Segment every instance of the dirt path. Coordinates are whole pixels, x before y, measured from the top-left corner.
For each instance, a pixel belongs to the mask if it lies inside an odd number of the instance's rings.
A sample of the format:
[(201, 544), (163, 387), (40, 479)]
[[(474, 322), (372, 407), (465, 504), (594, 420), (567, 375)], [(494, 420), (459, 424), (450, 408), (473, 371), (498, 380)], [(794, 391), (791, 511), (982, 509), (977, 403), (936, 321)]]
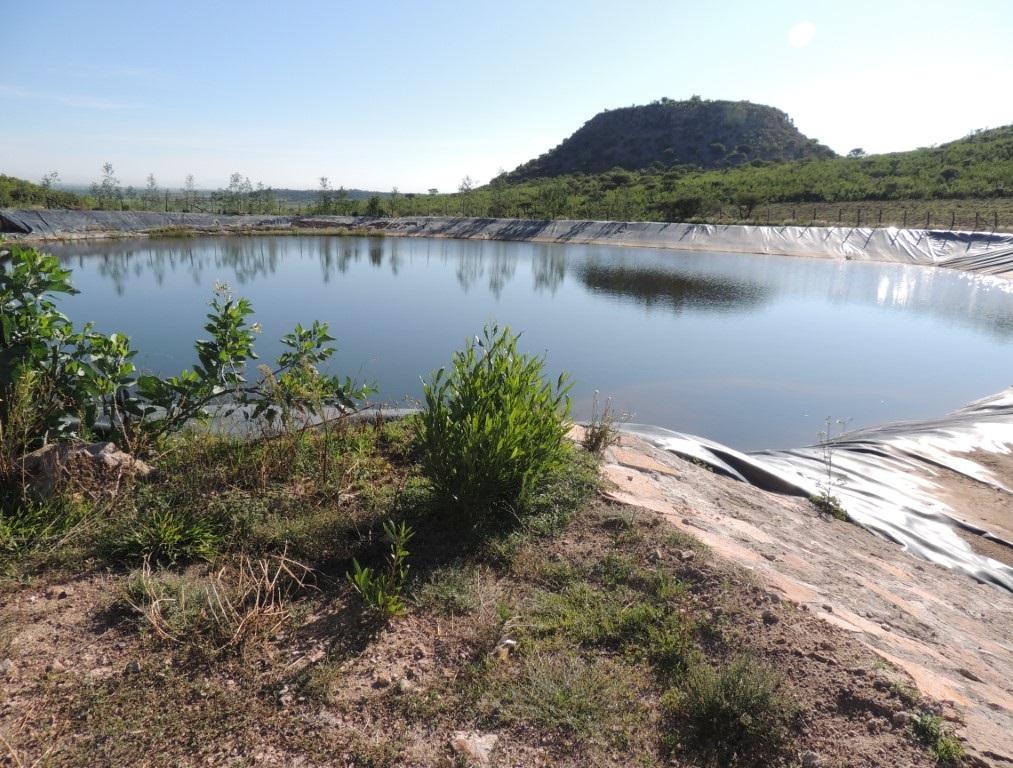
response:
[[(605, 471), (616, 487), (609, 495), (618, 502), (649, 509), (702, 540), (716, 552), (750, 569), (772, 594), (844, 630), (877, 653), (886, 662), (907, 671), (922, 693), (942, 702), (976, 765), (1013, 766), (1013, 595), (907, 554), (897, 546), (853, 524), (819, 516), (805, 500), (775, 495), (717, 475), (626, 434), (621, 446), (610, 449)], [(973, 507), (976, 516), (998, 518), (1009, 508), (1007, 494), (968, 481), (935, 477), (945, 490), (947, 503), (956, 510)], [(1013, 487), (1013, 461), (995, 457), (990, 467), (1008, 487)]]

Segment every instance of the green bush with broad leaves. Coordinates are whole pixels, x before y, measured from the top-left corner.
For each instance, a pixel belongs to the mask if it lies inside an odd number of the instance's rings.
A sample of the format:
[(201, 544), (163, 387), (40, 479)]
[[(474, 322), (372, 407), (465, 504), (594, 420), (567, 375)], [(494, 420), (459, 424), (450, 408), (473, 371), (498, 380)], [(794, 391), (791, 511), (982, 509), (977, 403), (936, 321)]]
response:
[(14, 245), (0, 255), (0, 443), (4, 459), (8, 460), (47, 441), (60, 439), (77, 433), (81, 423), (92, 424), (101, 410), (108, 409), (120, 389), (132, 382), (135, 368), (131, 360), (135, 354), (123, 334), (103, 335), (95, 332), (90, 323), (79, 329), (58, 309), (55, 300), (58, 296), (79, 293), (70, 282), (70, 270), (62, 267), (56, 257)]
[(454, 353), (452, 368), (438, 370), (424, 386), (425, 409), (421, 415), (420, 438), (423, 470), (440, 499), (452, 509), (480, 516), (491, 512), (521, 514), (542, 480), (562, 466), (570, 447), (567, 437), (571, 405), (568, 394), (571, 386), (565, 373), (559, 376), (554, 385), (543, 376), (545, 357), (534, 357), (517, 351), (519, 335), (493, 324), (485, 326), (482, 338), (468, 342), (464, 350)]
[(248, 416), (274, 419), (295, 413), (320, 417), (344, 413), (362, 403), (374, 388), (319, 372), (318, 367), (334, 353), (327, 324), (316, 322), (306, 329), (300, 325), (280, 340), (287, 349), (272, 366), (259, 366), (259, 377), (248, 382), (248, 366), (255, 358), (254, 341), (257, 328), (247, 322), (254, 309), (246, 298), (233, 298), (225, 285), (217, 285), (205, 328), (209, 338), (194, 342), (199, 364), (170, 378), (138, 373), (131, 359), (137, 354), (124, 334), (101, 335), (89, 323), (79, 330), (56, 306), (54, 297), (78, 293), (70, 281), (71, 270), (63, 268), (56, 257), (13, 245), (0, 253), (0, 456), (0, 470), (9, 469), (11, 461), (45, 442), (79, 436), (90, 429), (104, 412), (114, 436), (136, 453), (142, 453), (157, 438), (210, 415), (215, 408), (245, 407)]

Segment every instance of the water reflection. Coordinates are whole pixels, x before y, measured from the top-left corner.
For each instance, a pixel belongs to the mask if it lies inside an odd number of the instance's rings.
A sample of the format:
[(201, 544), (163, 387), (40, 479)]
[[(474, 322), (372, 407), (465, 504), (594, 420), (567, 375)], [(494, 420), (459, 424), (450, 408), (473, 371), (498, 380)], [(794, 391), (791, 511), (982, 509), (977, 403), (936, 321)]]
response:
[(549, 354), (551, 369), (571, 372), (578, 419), (596, 388), (644, 422), (705, 436), (745, 450), (811, 444), (826, 414), (853, 418), (856, 426), (937, 415), (1009, 385), (1008, 355), (1013, 339), (1013, 295), (996, 279), (931, 268), (784, 257), (506, 242), (313, 236), (83, 242), (54, 245), (51, 250), (74, 270), (73, 281), (83, 291), (60, 307), (76, 322), (95, 321), (97, 330), (130, 334), (142, 368), (171, 375), (194, 363), (192, 341), (201, 336), (213, 283), (223, 281), (251, 300), (264, 331), (257, 344), (260, 357), (271, 360), (282, 349), (270, 346), (297, 323), (328, 322), (337, 340), (333, 371), (380, 383), (383, 400), (421, 397), (420, 379), (451, 359), (453, 351), (491, 319), (522, 332), (526, 351)]
[(659, 307), (677, 313), (686, 309), (709, 310), (725, 313), (750, 311), (768, 301), (769, 286), (750, 284), (724, 277), (716, 278), (681, 274), (659, 268), (618, 266), (588, 261), (577, 268), (578, 277), (592, 292), (622, 299), (630, 299), (651, 309)]

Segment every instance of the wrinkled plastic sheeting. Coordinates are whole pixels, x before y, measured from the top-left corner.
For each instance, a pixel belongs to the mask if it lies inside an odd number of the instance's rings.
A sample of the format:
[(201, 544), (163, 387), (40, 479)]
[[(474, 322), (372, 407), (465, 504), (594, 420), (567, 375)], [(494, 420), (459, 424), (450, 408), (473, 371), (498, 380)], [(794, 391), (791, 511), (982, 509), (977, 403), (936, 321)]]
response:
[[(901, 545), (903, 549), (918, 557), (962, 572), (982, 582), (1013, 592), (1013, 568), (975, 552), (956, 532), (961, 528), (1003, 543), (1011, 543), (991, 533), (954, 517), (954, 511), (933, 496), (940, 487), (924, 476), (940, 466), (996, 488), (1008, 491), (989, 470), (966, 457), (974, 450), (1008, 454), (1013, 440), (1013, 388), (973, 403), (953, 413), (937, 419), (898, 423), (851, 432), (832, 442), (832, 472), (828, 487), (856, 523)], [(657, 447), (711, 465), (718, 472), (769, 491), (806, 497), (822, 493), (828, 486), (827, 466), (823, 444), (796, 449), (745, 454), (702, 438), (644, 425), (625, 425), (624, 430), (636, 434)]]
[(545, 242), (594, 244), (735, 253), (773, 254), (905, 263), (944, 267), (1001, 275), (1013, 272), (1013, 235), (993, 232), (964, 232), (887, 228), (766, 226), (556, 220), (552, 221), (420, 217), (385, 220), (382, 227), (389, 232), (409, 235), (475, 239), (525, 240)]
[(160, 228), (183, 227), (212, 231), (229, 229), (347, 227), (381, 230), (387, 234), (408, 236), (588, 244), (736, 253), (774, 254), (918, 264), (1013, 276), (1013, 234), (886, 228), (763, 226), (562, 220), (532, 220), (450, 217), (406, 217), (387, 219), (340, 216), (269, 216), (184, 213), (92, 211), (0, 210), (0, 231), (37, 237), (96, 234), (107, 231), (139, 234)]
[(171, 213), (147, 211), (80, 211), (58, 210), (0, 210), (0, 232), (43, 237), (50, 236), (100, 234), (104, 232), (120, 232), (128, 234), (140, 234), (155, 230), (176, 227), (184, 227), (203, 230), (233, 229), (277, 226), (286, 228), (294, 217), (288, 216), (241, 215), (219, 215), (203, 213)]

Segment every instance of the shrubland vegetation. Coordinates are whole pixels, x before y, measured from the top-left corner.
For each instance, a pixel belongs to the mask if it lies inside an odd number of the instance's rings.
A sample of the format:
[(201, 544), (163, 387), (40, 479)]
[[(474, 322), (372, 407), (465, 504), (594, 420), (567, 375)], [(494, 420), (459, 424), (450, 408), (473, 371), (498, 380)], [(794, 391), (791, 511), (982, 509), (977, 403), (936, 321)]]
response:
[(676, 102), (665, 99), (650, 105), (602, 112), (555, 149), (482, 187), (466, 176), (456, 192), (367, 192), (334, 188), (328, 176), (319, 177), (316, 191), (276, 191), (234, 172), (226, 189), (198, 192), (192, 175), (180, 190), (161, 189), (151, 174), (144, 190), (122, 189), (108, 162), (86, 196), (56, 190), (57, 173), (48, 174), (39, 185), (0, 175), (0, 207), (53, 207), (207, 211), (218, 213), (297, 213), (372, 216), (453, 216), (641, 221), (888, 226), (988, 230), (1013, 228), (1013, 126), (975, 131), (964, 138), (935, 147), (872, 156), (857, 147), (842, 158), (797, 132), (786, 115), (772, 108), (747, 103), (695, 100)]
[[(0, 592), (11, 611), (0, 619), (0, 661), (13, 652), (21, 590), (94, 580), (102, 600), (76, 655), (100, 648), (99, 675), (63, 675), (55, 662), (27, 689), (18, 680), (17, 706), (0, 708), (0, 756), (16, 765), (121, 765), (144, 757), (150, 765), (228, 761), (270, 752), (274, 761), (376, 765), (455, 763), (444, 735), (460, 728), (505, 733), (517, 759), (569, 765), (611, 764), (752, 765), (791, 764), (811, 726), (805, 719), (827, 703), (802, 700), (783, 672), (749, 653), (762, 591), (711, 570), (705, 547), (650, 518), (616, 510), (597, 499), (597, 455), (567, 442), (567, 381), (546, 376), (546, 359), (519, 353), (516, 333), (491, 325), (428, 380), (424, 411), (400, 420), (349, 418), (367, 391), (319, 370), (329, 356), (327, 328), (316, 323), (286, 335), (287, 352), (255, 376), (249, 302), (216, 290), (192, 371), (161, 380), (135, 372), (128, 339), (75, 328), (55, 307), (54, 295), (71, 291), (70, 276), (51, 256), (13, 246), (0, 262)], [(34, 492), (23, 455), (47, 440), (89, 440), (101, 411), (108, 412), (105, 430), (159, 470), (145, 482), (120, 473), (68, 471), (50, 497)], [(198, 427), (207, 407), (224, 402), (266, 415), (241, 437)], [(961, 745), (927, 719), (918, 737), (949, 755)], [(607, 405), (588, 445), (600, 449), (614, 440)], [(387, 663), (411, 666), (397, 681), (382, 672)], [(111, 655), (126, 671), (107, 676)]]

